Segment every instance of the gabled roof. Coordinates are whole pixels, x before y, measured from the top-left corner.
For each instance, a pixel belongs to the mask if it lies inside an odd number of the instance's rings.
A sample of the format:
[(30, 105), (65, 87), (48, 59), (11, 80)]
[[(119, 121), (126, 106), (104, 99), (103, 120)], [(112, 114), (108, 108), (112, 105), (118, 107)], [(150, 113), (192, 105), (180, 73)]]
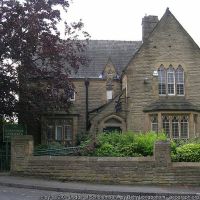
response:
[(189, 34), (184, 28), (181, 24), (171, 12), (169, 9), (170, 8), (167, 8), (164, 14), (153, 29), (151, 33), (150, 33), (148, 37), (145, 41), (145, 42), (142, 43), (137, 52), (134, 53), (132, 57), (127, 64), (124, 69), (125, 72), (126, 70), (131, 62), (132, 62), (143, 47), (146, 43), (147, 41), (148, 43), (148, 40), (157, 29), (160, 25), (160, 24), (165, 23), (166, 23), (167, 20), (165, 19), (168, 18), (170, 16), (172, 16), (185, 34), (186, 34), (188, 39), (199, 49), (199, 46), (197, 44)]
[(90, 61), (89, 66), (81, 67), (80, 68), (76, 74), (72, 74), (71, 77), (74, 78), (99, 78), (99, 77), (102, 73), (108, 61), (108, 59), (110, 59), (114, 66), (118, 75), (121, 75), (123, 69), (124, 69), (128, 62), (131, 58), (136, 52), (138, 50), (142, 43), (141, 41), (124, 41), (104, 40), (90, 40), (86, 52), (85, 52), (88, 57)]
[(191, 103), (183, 97), (169, 97), (167, 98), (161, 98), (155, 102), (154, 102), (149, 105), (145, 107), (143, 111), (146, 112), (164, 111), (194, 111), (199, 112), (200, 110), (199, 108)]
[(170, 8), (167, 8), (164, 14), (160, 20), (157, 24), (154, 29), (155, 30), (157, 26), (159, 26), (160, 23), (164, 23), (162, 22), (166, 20), (164, 19), (168, 17), (168, 16), (172, 16), (181, 28), (183, 32), (187, 35), (188, 39), (190, 39), (191, 42), (199, 48), (199, 46), (197, 44), (189, 34), (184, 28), (174, 15), (172, 13), (169, 9)]

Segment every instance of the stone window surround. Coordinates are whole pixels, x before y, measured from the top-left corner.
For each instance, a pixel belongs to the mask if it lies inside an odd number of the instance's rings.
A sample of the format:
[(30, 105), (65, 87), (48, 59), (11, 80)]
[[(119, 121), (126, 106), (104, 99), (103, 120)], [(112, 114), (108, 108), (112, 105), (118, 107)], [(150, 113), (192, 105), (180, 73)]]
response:
[[(111, 115), (110, 115), (106, 117), (102, 118), (102, 120), (100, 120), (100, 122), (98, 126), (98, 130), (101, 132), (103, 132), (103, 129), (107, 127), (105, 126), (120, 127), (122, 131), (122, 132), (126, 131), (126, 123), (123, 118), (122, 118), (119, 116), (113, 114)], [(115, 120), (119, 121), (119, 123), (105, 123), (110, 120), (112, 119), (116, 119)]]
[[(168, 68), (167, 67), (166, 69), (162, 63), (158, 69), (158, 90), (159, 96), (185, 96), (185, 81), (184, 70), (182, 66), (180, 65), (178, 65), (178, 67), (176, 69), (170, 64)], [(182, 74), (183, 78), (182, 76), (183, 81), (180, 82), (180, 72), (184, 72)], [(172, 74), (173, 81), (171, 78), (169, 82), (169, 74)], [(180, 91), (180, 86), (182, 86), (182, 88), (183, 94), (179, 94), (181, 90)], [(172, 89), (173, 90), (169, 92), (169, 84)], [(179, 85), (179, 90), (178, 88)], [(160, 75), (160, 79), (159, 77)]]
[(188, 116), (188, 138), (194, 137), (198, 136), (197, 135), (195, 128), (196, 129), (198, 114), (197, 112), (187, 111), (173, 111), (175, 112), (169, 111), (161, 111), (157, 112), (153, 112), (146, 114), (148, 117), (149, 121), (147, 130), (151, 130), (151, 120), (153, 115), (157, 115), (158, 117), (158, 132), (162, 132), (163, 131), (162, 124), (162, 115), (183, 115), (181, 116), (186, 115)]
[[(48, 141), (47, 136), (47, 132), (48, 120), (67, 120), (65, 121), (71, 120), (72, 132), (72, 139), (69, 141), (68, 139), (64, 138), (61, 142), (61, 143), (66, 144), (69, 142), (70, 142), (71, 145), (75, 145), (76, 144), (76, 140), (78, 121), (78, 116), (76, 115), (63, 115), (57, 114), (54, 116), (43, 116), (42, 119), (42, 136), (41, 140), (42, 144), (45, 144), (50, 143), (57, 140), (52, 140)], [(56, 126), (60, 126), (60, 124), (54, 124), (54, 131), (56, 131)], [(67, 124), (62, 124), (63, 130)], [(52, 126), (51, 124), (50, 126)]]

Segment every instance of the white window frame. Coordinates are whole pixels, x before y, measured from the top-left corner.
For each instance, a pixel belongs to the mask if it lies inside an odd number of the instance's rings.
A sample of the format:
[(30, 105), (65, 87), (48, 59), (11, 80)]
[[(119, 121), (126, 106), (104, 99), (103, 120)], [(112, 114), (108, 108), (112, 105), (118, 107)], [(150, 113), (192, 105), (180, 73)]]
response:
[[(161, 84), (162, 86), (160, 91), (159, 87), (158, 89), (159, 91), (158, 90), (159, 96), (166, 96), (167, 92), (166, 81), (166, 69), (161, 65), (159, 69), (158, 70), (158, 77), (159, 83), (158, 82), (159, 85), (157, 86), (160, 87)], [(165, 93), (163, 93), (163, 84), (165, 88)], [(161, 93), (160, 92), (161, 91)]]
[[(184, 71), (182, 67), (180, 65), (176, 70), (175, 74), (176, 80), (176, 92), (177, 96), (185, 96), (185, 86), (184, 81), (185, 83)], [(177, 89), (178, 85), (183, 85), (183, 94), (178, 94), (178, 87)], [(183, 77), (183, 82), (179, 82), (179, 77), (180, 71), (182, 73)], [(178, 74), (178, 78), (177, 76)]]
[[(175, 72), (174, 68), (170, 66), (167, 70), (167, 95), (170, 96), (174, 96), (175, 95)], [(169, 93), (169, 85), (173, 85), (173, 89), (174, 91), (173, 93)], [(169, 74), (173, 74), (173, 82), (169, 82)]]
[[(176, 70), (175, 70), (171, 64), (166, 70), (162, 64), (158, 69), (158, 92), (159, 96), (185, 96), (185, 77), (184, 70), (180, 64)], [(183, 88), (183, 90), (178, 90), (178, 86)], [(178, 91), (183, 91), (183, 94), (178, 93)], [(170, 90), (170, 88), (173, 89), (173, 94)], [(173, 77), (172, 79), (169, 77)], [(165, 90), (163, 93), (163, 89)], [(182, 79), (182, 81), (179, 80)]]
[(106, 91), (107, 99), (108, 100), (112, 100), (113, 98), (113, 90), (108, 90)]
[[(58, 141), (63, 141), (63, 126), (61, 125), (56, 125), (55, 128), (55, 140)], [(61, 134), (61, 140), (58, 140), (58, 135), (57, 128), (60, 127), (62, 131)]]

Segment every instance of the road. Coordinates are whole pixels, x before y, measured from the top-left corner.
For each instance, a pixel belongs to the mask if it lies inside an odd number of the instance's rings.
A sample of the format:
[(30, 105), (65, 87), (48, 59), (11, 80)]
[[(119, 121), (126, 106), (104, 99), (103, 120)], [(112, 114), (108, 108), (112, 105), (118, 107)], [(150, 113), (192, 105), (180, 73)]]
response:
[(86, 194), (66, 193), (62, 193), (50, 191), (36, 190), (32, 189), (16, 188), (12, 187), (0, 186), (0, 200), (105, 200), (156, 200), (200, 200), (200, 196), (186, 196), (188, 195), (182, 196), (173, 196), (169, 195), (165, 196), (166, 195), (159, 194), (159, 196), (153, 195), (155, 196), (147, 195), (143, 194), (142, 196), (140, 195), (134, 196), (136, 195), (123, 195), (125, 196), (119, 195), (113, 195), (93, 194)]

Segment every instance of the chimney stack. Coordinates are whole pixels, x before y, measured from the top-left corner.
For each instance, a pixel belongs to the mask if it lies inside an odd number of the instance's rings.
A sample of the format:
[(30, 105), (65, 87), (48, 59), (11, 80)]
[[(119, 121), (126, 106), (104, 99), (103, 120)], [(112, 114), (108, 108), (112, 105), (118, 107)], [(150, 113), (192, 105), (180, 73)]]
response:
[(151, 33), (158, 22), (159, 20), (158, 21), (158, 16), (148, 15), (150, 16), (145, 16), (142, 20), (142, 40), (143, 42), (149, 37), (150, 33)]

